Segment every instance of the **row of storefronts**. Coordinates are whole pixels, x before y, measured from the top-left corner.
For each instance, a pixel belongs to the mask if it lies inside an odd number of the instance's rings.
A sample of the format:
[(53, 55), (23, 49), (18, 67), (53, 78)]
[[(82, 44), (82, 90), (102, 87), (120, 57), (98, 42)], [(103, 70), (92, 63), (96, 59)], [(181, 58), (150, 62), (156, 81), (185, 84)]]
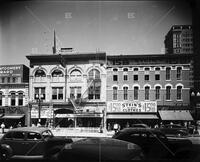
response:
[[(192, 121), (197, 113), (193, 111), (196, 106), (190, 103), (191, 98), (190, 94), (193, 87), (192, 83), (193, 55), (184, 54), (178, 55), (152, 55), (106, 56), (105, 52), (97, 53), (83, 53), (75, 54), (71, 53), (55, 55), (30, 55), (26, 57), (30, 62), (30, 68), (23, 65), (17, 66), (9, 65), (1, 68), (4, 69), (0, 79), (0, 104), (2, 111), (0, 121), (5, 121), (7, 126), (15, 126), (20, 122), (24, 125), (30, 125), (40, 123), (45, 126), (54, 127), (97, 127), (112, 128), (114, 123), (118, 123), (122, 128), (137, 123), (144, 123), (153, 126), (161, 122), (171, 122), (169, 121), (179, 122)], [(19, 77), (18, 82), (12, 77)], [(22, 67), (20, 72), (14, 72)], [(24, 111), (17, 111), (22, 108)]]

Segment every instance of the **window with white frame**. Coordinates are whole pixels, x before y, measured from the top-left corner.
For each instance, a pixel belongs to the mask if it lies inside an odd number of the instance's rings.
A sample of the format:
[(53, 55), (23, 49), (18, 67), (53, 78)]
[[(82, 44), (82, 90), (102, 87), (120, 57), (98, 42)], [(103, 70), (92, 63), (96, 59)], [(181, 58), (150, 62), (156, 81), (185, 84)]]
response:
[(145, 89), (145, 100), (149, 100), (150, 87), (148, 86), (146, 86)]
[(118, 96), (118, 88), (117, 87), (113, 87), (113, 100), (117, 100)]
[(63, 87), (52, 87), (52, 99), (55, 100), (62, 100), (63, 98)]
[(181, 67), (177, 67), (177, 80), (181, 80), (182, 74), (182, 68)]
[(166, 69), (166, 80), (170, 80), (171, 79), (170, 74), (171, 76), (171, 69), (172, 68), (168, 67)]
[(70, 87), (70, 98), (72, 99), (76, 99), (81, 98), (81, 87)]
[(160, 88), (161, 90), (160, 86), (156, 86), (155, 91), (155, 99), (158, 100), (160, 99)]
[(91, 69), (93, 70), (90, 70), (89, 75), (89, 79), (100, 79), (100, 74), (99, 70), (95, 69)]
[(19, 106), (23, 106), (23, 93), (21, 92), (19, 93), (18, 94), (18, 104)]
[(167, 86), (166, 89), (166, 100), (170, 100), (171, 98), (171, 86)]
[(16, 106), (16, 96), (15, 92), (12, 92), (11, 95), (11, 106)]
[(2, 102), (3, 94), (4, 93), (0, 92), (0, 106), (2, 106)]
[(138, 100), (138, 96), (139, 88), (138, 87), (134, 87), (134, 100)]
[(39, 95), (39, 98), (41, 96), (41, 98), (39, 99), (41, 99), (45, 100), (46, 96), (45, 93), (46, 95), (45, 91), (45, 87), (35, 87), (34, 90), (34, 99), (36, 99), (37, 100)]
[(177, 100), (181, 100), (182, 98), (182, 86), (177, 86)]
[(123, 87), (124, 96), (124, 100), (128, 100), (128, 87)]
[(39, 69), (39, 71), (38, 69), (35, 73), (35, 77), (46, 77), (46, 75), (44, 71), (44, 70)]
[(81, 81), (82, 77), (82, 75), (80, 71), (76, 69), (74, 70), (70, 73), (70, 80), (73, 81)]
[(52, 73), (52, 77), (63, 77), (64, 75), (62, 71), (58, 69), (55, 69)]

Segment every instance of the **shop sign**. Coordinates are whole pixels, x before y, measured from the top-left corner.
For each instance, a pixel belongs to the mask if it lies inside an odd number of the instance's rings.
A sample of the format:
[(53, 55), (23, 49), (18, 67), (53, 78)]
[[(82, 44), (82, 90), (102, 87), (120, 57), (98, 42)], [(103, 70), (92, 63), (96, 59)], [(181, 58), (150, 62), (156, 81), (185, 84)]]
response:
[(150, 102), (142, 101), (136, 101), (138, 102), (131, 101), (133, 102), (108, 102), (108, 105), (107, 112), (157, 112), (157, 102), (155, 101), (148, 101)]
[(18, 65), (19, 66), (15, 65), (8, 65), (6, 66), (0, 66), (0, 76), (21, 76), (22, 72), (22, 66)]
[[(40, 117), (43, 118), (53, 118), (53, 110), (47, 106), (43, 106), (41, 109), (40, 113)], [(31, 109), (31, 118), (38, 118), (39, 116), (39, 112), (38, 108), (34, 107)]]

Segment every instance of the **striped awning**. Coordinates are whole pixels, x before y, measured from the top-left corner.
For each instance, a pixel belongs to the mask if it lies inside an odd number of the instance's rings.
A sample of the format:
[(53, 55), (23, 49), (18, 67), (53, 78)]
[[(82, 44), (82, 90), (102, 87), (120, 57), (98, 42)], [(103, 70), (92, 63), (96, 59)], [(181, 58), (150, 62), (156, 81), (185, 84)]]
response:
[(158, 119), (158, 116), (155, 114), (107, 114), (107, 119)]
[(1, 118), (4, 119), (20, 119), (25, 116), (23, 115), (25, 114), (18, 114), (14, 115), (5, 115)]

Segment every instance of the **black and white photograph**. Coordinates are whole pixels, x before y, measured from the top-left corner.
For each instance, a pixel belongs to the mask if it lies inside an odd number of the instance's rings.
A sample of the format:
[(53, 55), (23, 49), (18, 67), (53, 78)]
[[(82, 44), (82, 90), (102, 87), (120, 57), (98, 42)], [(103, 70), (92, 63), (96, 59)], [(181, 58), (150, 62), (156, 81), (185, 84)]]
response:
[(0, 161), (8, 160), (77, 161), (101, 162), (108, 161), (183, 162), (200, 162), (200, 20), (200, 1), (194, 0), (79, 0), (0, 0)]

